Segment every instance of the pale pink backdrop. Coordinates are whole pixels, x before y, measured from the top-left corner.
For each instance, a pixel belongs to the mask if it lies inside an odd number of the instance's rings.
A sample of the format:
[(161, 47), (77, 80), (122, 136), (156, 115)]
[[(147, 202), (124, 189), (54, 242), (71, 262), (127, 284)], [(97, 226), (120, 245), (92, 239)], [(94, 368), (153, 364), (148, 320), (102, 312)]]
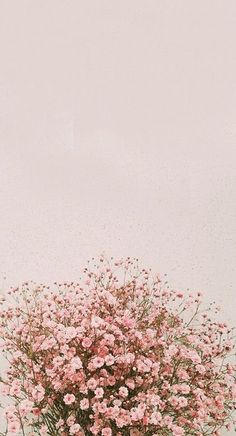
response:
[(3, 289), (27, 279), (42, 281), (73, 279), (79, 276), (80, 269), (87, 259), (104, 251), (109, 255), (140, 257), (140, 262), (168, 276), (169, 282), (175, 287), (205, 290), (208, 299), (216, 299), (224, 307), (225, 317), (236, 323), (235, 311), (236, 205), (236, 0), (161, 1), (157, 0), (39, 0), (0, 0), (0, 193), (1, 197), (0, 230), (0, 277)]

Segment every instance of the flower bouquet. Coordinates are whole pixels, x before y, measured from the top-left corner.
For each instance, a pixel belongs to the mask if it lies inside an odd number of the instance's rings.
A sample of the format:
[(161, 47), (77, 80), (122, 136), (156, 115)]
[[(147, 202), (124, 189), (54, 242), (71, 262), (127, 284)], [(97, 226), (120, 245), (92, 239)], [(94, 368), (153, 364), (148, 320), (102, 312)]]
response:
[(234, 331), (224, 323), (214, 320), (218, 308), (213, 304), (207, 309), (202, 308), (201, 293), (185, 295), (181, 292), (170, 289), (167, 283), (147, 269), (140, 269), (137, 259), (108, 260), (101, 256), (97, 263), (89, 262), (79, 283), (55, 283), (50, 286), (25, 283), (19, 288), (11, 289), (7, 301), (2, 297), (0, 329), (2, 355), (7, 357), (8, 367), (1, 379), (1, 393), (10, 401), (4, 408), (7, 429), (0, 434), (78, 436), (97, 435), (102, 436), (171, 435), (218, 436), (222, 428), (229, 430), (234, 423), (233, 418), (236, 396), (235, 367), (231, 357), (234, 352)]

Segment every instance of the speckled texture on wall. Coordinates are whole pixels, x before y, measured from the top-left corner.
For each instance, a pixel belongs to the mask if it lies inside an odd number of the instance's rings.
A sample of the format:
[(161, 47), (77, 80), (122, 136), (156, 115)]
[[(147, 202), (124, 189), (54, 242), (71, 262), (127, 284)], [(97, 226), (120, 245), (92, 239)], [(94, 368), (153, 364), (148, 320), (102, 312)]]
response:
[(27, 279), (42, 281), (74, 279), (87, 259), (104, 251), (109, 255), (139, 257), (141, 263), (163, 274), (167, 272), (170, 284), (181, 289), (191, 288), (204, 290), (207, 299), (216, 299), (223, 307), (226, 318), (236, 323), (235, 309), (236, 199), (236, 49), (236, 1), (188, 1), (124, 0), (119, 1), (43, 0), (36, 2), (28, 0), (1, 0), (0, 5), (0, 36), (1, 56), (0, 79), (0, 197), (1, 202), (0, 227), (0, 270), (3, 289)]

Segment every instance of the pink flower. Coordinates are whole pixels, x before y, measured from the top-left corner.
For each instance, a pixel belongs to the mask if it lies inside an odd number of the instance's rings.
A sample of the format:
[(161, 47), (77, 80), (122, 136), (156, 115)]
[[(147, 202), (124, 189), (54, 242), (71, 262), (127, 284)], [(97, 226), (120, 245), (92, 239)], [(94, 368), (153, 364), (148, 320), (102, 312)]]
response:
[(43, 425), (40, 429), (40, 435), (44, 436), (48, 434), (48, 427), (45, 425)]
[(93, 364), (95, 368), (99, 368), (103, 366), (104, 364), (104, 360), (103, 358), (98, 356), (99, 357), (95, 357), (92, 361), (92, 365)]
[(88, 337), (87, 337), (83, 339), (82, 342), (82, 346), (85, 348), (90, 348), (90, 347), (92, 344), (92, 340)]
[(0, 383), (0, 393), (4, 396), (9, 395), (10, 393), (10, 388), (9, 386), (4, 384), (5, 383)]
[(186, 397), (181, 396), (180, 398), (179, 396), (178, 402), (178, 406), (181, 408), (186, 407), (188, 403), (188, 401)]
[(125, 382), (125, 383), (128, 387), (130, 389), (134, 389), (135, 387), (135, 382), (131, 379), (127, 379)]
[(178, 369), (177, 372), (178, 377), (181, 379), (186, 381), (189, 380), (190, 377), (186, 370), (182, 369)]
[(75, 396), (72, 394), (66, 394), (63, 399), (64, 399), (65, 404), (68, 405), (69, 405), (75, 402)]
[(100, 318), (102, 317), (96, 316), (92, 316), (91, 325), (91, 326), (96, 328), (100, 327), (100, 326), (103, 322), (104, 321)]
[(35, 401), (39, 402), (43, 400), (45, 394), (45, 390), (41, 384), (40, 384), (36, 386), (35, 387), (32, 392), (32, 396)]
[(89, 400), (86, 398), (82, 399), (80, 402), (80, 406), (81, 410), (87, 410), (89, 407)]
[(176, 396), (172, 396), (169, 398), (169, 402), (174, 408), (178, 407), (179, 403), (178, 397)]
[(79, 424), (73, 424), (70, 428), (69, 433), (71, 434), (69, 435), (74, 435), (80, 431), (81, 427)]
[(103, 428), (102, 431), (102, 436), (112, 436), (112, 430), (110, 428), (106, 427), (107, 428)]
[(93, 378), (90, 378), (87, 383), (88, 390), (89, 389), (94, 391), (96, 388), (98, 384), (97, 380)]
[(11, 385), (10, 390), (9, 392), (11, 396), (18, 395), (20, 394), (21, 387), (20, 382), (19, 380), (14, 380)]
[(128, 395), (128, 389), (125, 387), (123, 386), (119, 388), (119, 395), (122, 397), (127, 397)]
[(110, 366), (114, 364), (115, 360), (114, 356), (113, 356), (110, 354), (109, 354), (105, 356), (105, 362), (107, 366)]
[(20, 429), (20, 423), (17, 421), (12, 421), (8, 423), (8, 432), (13, 433), (19, 433)]
[(160, 412), (153, 412), (150, 418), (150, 423), (156, 425), (158, 425), (160, 422), (162, 418), (162, 416)]
[(96, 398), (102, 398), (104, 394), (104, 392), (103, 388), (102, 388), (99, 387), (95, 389), (95, 394)]
[(19, 403), (19, 412), (22, 417), (26, 416), (30, 411), (32, 411), (34, 404), (33, 402), (27, 399), (23, 400)]
[(82, 362), (80, 358), (77, 356), (71, 359), (71, 365), (74, 370), (77, 370), (82, 368), (83, 366), (82, 367)]
[(176, 425), (175, 424), (172, 428), (173, 436), (183, 436), (185, 433), (184, 429)]
[(97, 407), (98, 411), (102, 414), (104, 414), (106, 412), (107, 408), (107, 404), (103, 401), (104, 402), (99, 403)]
[(66, 422), (68, 426), (72, 426), (75, 422), (76, 418), (75, 420), (75, 416), (71, 415), (67, 418)]
[(204, 374), (206, 372), (206, 368), (202, 365), (200, 364), (198, 364), (196, 365), (196, 369), (200, 374)]
[(64, 420), (63, 419), (59, 419), (59, 420), (56, 425), (57, 430), (58, 429), (64, 425)]

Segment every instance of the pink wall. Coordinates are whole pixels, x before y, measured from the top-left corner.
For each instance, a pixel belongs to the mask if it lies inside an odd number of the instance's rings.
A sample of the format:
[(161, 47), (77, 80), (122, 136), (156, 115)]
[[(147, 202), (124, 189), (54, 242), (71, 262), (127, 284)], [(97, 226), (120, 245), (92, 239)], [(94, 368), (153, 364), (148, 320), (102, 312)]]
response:
[(2, 0), (0, 4), (0, 34), (1, 56), (0, 83), (0, 190), (1, 194), (0, 235), (0, 271), (4, 288), (30, 278), (41, 281), (76, 278), (86, 259), (103, 251), (114, 256), (130, 255), (139, 257), (141, 262), (161, 273), (168, 273), (170, 283), (177, 287), (203, 289), (209, 298), (222, 302), (227, 316), (235, 321), (236, 247), (235, 233), (236, 213), (235, 155), (236, 129), (236, 4), (234, 0), (222, 1), (200, 0), (196, 1), (86, 0), (41, 0), (37, 2)]

